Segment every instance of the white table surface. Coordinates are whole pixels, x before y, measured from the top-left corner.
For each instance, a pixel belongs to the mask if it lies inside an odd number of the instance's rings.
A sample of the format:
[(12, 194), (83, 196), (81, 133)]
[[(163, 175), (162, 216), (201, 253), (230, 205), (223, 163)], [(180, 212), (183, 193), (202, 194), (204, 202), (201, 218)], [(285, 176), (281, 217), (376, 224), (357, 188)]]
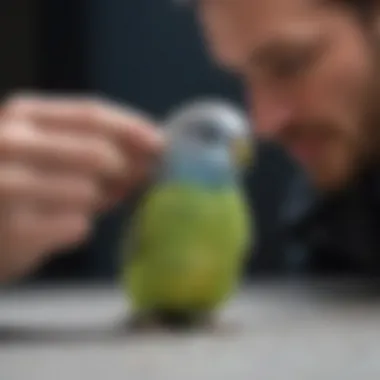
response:
[(4, 291), (0, 293), (0, 380), (99, 380), (172, 380), (204, 379), (235, 380), (309, 380), (339, 380), (380, 379), (380, 303), (380, 292), (370, 292), (361, 284), (316, 285), (311, 283), (302, 285), (259, 282), (246, 288), (223, 310), (217, 330), (185, 334), (155, 334), (129, 335), (119, 328), (127, 310), (124, 300), (118, 289), (110, 286), (68, 287), (49, 287), (19, 291)]

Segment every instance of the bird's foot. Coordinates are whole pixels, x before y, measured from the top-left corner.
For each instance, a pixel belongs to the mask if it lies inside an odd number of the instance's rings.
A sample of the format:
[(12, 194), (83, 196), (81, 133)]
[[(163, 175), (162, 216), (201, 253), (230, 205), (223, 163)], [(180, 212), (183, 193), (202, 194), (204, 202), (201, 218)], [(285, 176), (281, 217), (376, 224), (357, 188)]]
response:
[(162, 326), (168, 330), (179, 332), (187, 332), (192, 331), (207, 330), (211, 329), (215, 325), (215, 321), (213, 317), (209, 314), (203, 313), (197, 313), (174, 311), (162, 311), (157, 314), (157, 318), (161, 326)]
[(194, 313), (163, 310), (142, 314), (133, 315), (130, 319), (127, 320), (126, 327), (129, 331), (136, 332), (173, 332), (208, 331), (212, 331), (216, 330), (217, 326), (216, 322), (212, 315), (205, 313)]
[(159, 320), (155, 316), (154, 314), (137, 314), (139, 315), (134, 315), (128, 319), (127, 319), (126, 323), (126, 327), (128, 331), (133, 332), (158, 332), (163, 331), (163, 327)]

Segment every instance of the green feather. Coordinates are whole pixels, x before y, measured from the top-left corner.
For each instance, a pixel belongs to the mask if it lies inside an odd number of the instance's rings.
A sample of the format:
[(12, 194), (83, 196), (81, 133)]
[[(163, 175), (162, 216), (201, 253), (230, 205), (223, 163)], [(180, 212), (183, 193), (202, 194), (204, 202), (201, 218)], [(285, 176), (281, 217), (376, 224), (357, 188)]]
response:
[(239, 282), (248, 246), (252, 238), (251, 233), (253, 220), (248, 215), (245, 199), (237, 188), (207, 189), (178, 184), (160, 184), (153, 188), (146, 196), (136, 214), (130, 234), (125, 236), (123, 247), (124, 264), (121, 273), (124, 288), (135, 310), (150, 310), (167, 308), (172, 310), (193, 311), (209, 311), (224, 302), (236, 288)]

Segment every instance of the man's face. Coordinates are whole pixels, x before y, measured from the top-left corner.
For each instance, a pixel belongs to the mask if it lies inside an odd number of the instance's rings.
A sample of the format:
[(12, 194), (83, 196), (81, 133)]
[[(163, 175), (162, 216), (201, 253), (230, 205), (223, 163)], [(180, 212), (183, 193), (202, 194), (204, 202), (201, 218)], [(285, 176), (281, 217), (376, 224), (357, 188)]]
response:
[(308, 173), (316, 185), (325, 190), (334, 190), (345, 184), (357, 170), (369, 149), (369, 129), (374, 120), (370, 101), (373, 97), (375, 85), (374, 64), (374, 49), (370, 42), (369, 31), (365, 31), (357, 15), (342, 7), (326, 5), (330, 1), (312, 0), (205, 0), (199, 7), (199, 16), (211, 54), (217, 63), (241, 77), (246, 85), (256, 133), (261, 137), (268, 138), (282, 145), (288, 152)]

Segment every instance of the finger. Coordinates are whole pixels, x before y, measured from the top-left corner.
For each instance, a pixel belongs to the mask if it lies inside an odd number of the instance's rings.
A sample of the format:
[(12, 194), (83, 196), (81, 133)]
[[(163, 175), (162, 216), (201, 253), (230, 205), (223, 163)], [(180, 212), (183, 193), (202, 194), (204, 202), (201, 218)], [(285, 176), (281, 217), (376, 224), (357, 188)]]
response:
[(22, 255), (23, 261), (32, 260), (41, 255), (54, 249), (58, 249), (64, 245), (68, 245), (78, 243), (87, 237), (91, 229), (90, 220), (86, 214), (64, 212), (66, 213), (51, 213), (48, 218), (45, 214), (41, 214), (32, 208), (20, 207), (9, 210), (8, 215), (1, 220), (1, 230), (6, 232), (3, 233), (3, 241), (7, 242), (6, 248), (13, 253), (15, 257)]
[(125, 173), (126, 165), (126, 157), (111, 142), (98, 136), (84, 136), (80, 134), (70, 134), (66, 132), (61, 133), (57, 131), (48, 133), (33, 128), (27, 123), (14, 121), (7, 124), (8, 125), (0, 130), (0, 158), (11, 160), (15, 158), (29, 162), (31, 161), (51, 167), (56, 166), (63, 169), (75, 169), (79, 171), (96, 173), (109, 176), (118, 176)]
[(86, 214), (76, 213), (58, 213), (55, 215), (53, 214), (49, 217), (41, 216), (33, 233), (34, 236), (37, 243), (36, 246), (37, 250), (46, 254), (59, 252), (57, 252), (82, 242), (88, 237), (92, 229), (92, 225), (90, 217)]
[(1, 279), (21, 276), (33, 270), (41, 262), (45, 255), (39, 248), (40, 241), (36, 237), (36, 231), (39, 227), (38, 222), (35, 218), (33, 213), (28, 209), (20, 207), (14, 209), (8, 205), (6, 208), (2, 208), (2, 212), (0, 220), (0, 242), (2, 247), (1, 264)]
[[(8, 276), (16, 276), (30, 271), (53, 254), (59, 253), (57, 250), (82, 241), (87, 237), (90, 231), (89, 219), (83, 215), (75, 214), (55, 215), (57, 216), (49, 218), (41, 217), (30, 209), (20, 208), (11, 212), (5, 220), (2, 220), (2, 230), (4, 233), (0, 238), (3, 254), (1, 258), (2, 268), (7, 268)], [(3, 269), (1, 275), (5, 275)]]
[(153, 152), (160, 151), (164, 143), (162, 136), (158, 129), (154, 127), (155, 123), (150, 119), (137, 110), (127, 109), (110, 102), (78, 97), (59, 97), (50, 95), (46, 96), (17, 97), (9, 101), (6, 107), (7, 115), (12, 115), (16, 117), (24, 117), (31, 118), (38, 123), (41, 128), (57, 128), (74, 129), (92, 132), (90, 133), (108, 134), (122, 143), (127, 143), (135, 146), (148, 152)]
[(90, 178), (66, 173), (62, 174), (46, 174), (31, 170), (22, 166), (9, 166), (0, 166), (0, 200), (7, 204), (23, 202), (49, 207), (67, 208), (85, 210), (93, 210), (100, 206), (102, 196), (101, 190), (95, 182)]

